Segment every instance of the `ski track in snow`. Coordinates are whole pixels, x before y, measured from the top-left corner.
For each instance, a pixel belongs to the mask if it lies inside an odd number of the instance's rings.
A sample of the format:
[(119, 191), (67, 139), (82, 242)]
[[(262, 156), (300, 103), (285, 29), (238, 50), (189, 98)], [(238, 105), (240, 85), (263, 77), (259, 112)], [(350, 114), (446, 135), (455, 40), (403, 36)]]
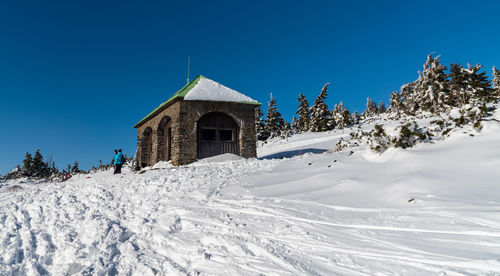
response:
[[(347, 197), (351, 188), (356, 192), (364, 176), (350, 173), (351, 168), (363, 164), (367, 170), (384, 166), (384, 162), (368, 162), (361, 154), (349, 157), (341, 152), (299, 156), (277, 160), (253, 159), (214, 163), (202, 163), (181, 167), (162, 166), (148, 169), (143, 175), (124, 169), (124, 175), (113, 175), (108, 171), (76, 176), (64, 183), (25, 184), (20, 192), (0, 192), (0, 274), (43, 275), (111, 275), (124, 274), (149, 275), (500, 275), (500, 200), (480, 203), (476, 199), (461, 203), (451, 194), (442, 193), (430, 194), (422, 188), (411, 190), (409, 195), (416, 197), (416, 203), (407, 203), (408, 197), (401, 198), (401, 202), (382, 204), (378, 201), (363, 203), (341, 204), (331, 198), (326, 202), (322, 196), (341, 194)], [(272, 145), (260, 153), (265, 155), (278, 151), (326, 143), (331, 146), (342, 134), (332, 135), (319, 134), (309, 140)], [(412, 181), (411, 175), (420, 175), (416, 164), (405, 177), (393, 176), (394, 181)], [(399, 194), (399, 186), (384, 184), (382, 190)], [(451, 154), (452, 150), (444, 144), (432, 146)], [(407, 152), (396, 152), (391, 158), (407, 158)], [(414, 159), (421, 154), (418, 150), (410, 153)], [(496, 171), (489, 177), (498, 180)], [(340, 160), (330, 168), (333, 159)], [(375, 175), (373, 185), (379, 185)]]

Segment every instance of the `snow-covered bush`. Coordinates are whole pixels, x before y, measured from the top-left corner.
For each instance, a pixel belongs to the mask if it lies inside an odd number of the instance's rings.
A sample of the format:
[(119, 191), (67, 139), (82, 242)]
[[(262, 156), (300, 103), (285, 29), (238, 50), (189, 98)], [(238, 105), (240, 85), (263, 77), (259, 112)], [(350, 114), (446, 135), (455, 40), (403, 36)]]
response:
[(369, 132), (369, 136), (366, 141), (367, 146), (371, 149), (375, 151), (375, 152), (382, 153), (386, 150), (391, 146), (391, 140), (390, 138), (385, 132), (382, 125), (376, 124), (378, 125), (375, 125), (373, 130)]
[(398, 137), (393, 139), (391, 142), (396, 148), (400, 147), (404, 149), (412, 147), (419, 142), (423, 141), (430, 140), (432, 134), (428, 131), (420, 128), (416, 122), (408, 123), (401, 126)]

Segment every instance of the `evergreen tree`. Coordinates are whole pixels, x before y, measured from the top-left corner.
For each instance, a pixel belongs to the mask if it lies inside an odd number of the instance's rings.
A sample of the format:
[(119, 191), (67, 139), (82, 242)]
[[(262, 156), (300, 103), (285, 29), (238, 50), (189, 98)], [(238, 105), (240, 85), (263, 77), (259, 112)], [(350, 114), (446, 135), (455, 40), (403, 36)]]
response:
[(297, 116), (294, 116), (292, 119), (292, 121), (290, 126), (291, 130), (294, 134), (297, 133), (301, 133), (302, 131), (298, 124), (298, 121)]
[(331, 118), (328, 124), (328, 129), (330, 130), (335, 128), (336, 127), (341, 127), (342, 117), (341, 112), (343, 105), (342, 101), (339, 106), (336, 103), (331, 113)]
[(321, 93), (319, 94), (311, 108), (310, 114), (311, 118), (310, 127), (311, 131), (316, 132), (326, 131), (330, 129), (329, 123), (331, 120), (331, 116), (327, 106), (325, 102), (327, 95), (327, 90), (330, 83), (326, 83), (322, 89)]
[(465, 105), (468, 101), (470, 95), (467, 95), (467, 78), (464, 73), (464, 69), (461, 65), (457, 64), (451, 64), (450, 67), (449, 80), (450, 94), (446, 101), (448, 105), (453, 106), (460, 106)]
[(283, 130), (281, 134), (281, 138), (286, 138), (291, 136), (292, 134), (292, 126), (289, 122), (285, 121), (284, 120), (284, 125)]
[(499, 90), (500, 88), (500, 70), (498, 70), (494, 65), (492, 69), (493, 71), (493, 83), (492, 81), (493, 87), (494, 89)]
[(494, 65), (493, 70), (493, 79), (492, 84), (493, 88), (493, 92), (497, 99), (500, 97), (500, 70), (498, 70)]
[(296, 122), (296, 127), (299, 132), (305, 132), (309, 130), (310, 128), (310, 114), (309, 105), (307, 100), (305, 96), (301, 93), (300, 92), (298, 100), (297, 98), (297, 100), (299, 104), (296, 113), (298, 116), (298, 118)]
[(341, 108), (340, 115), (341, 119), (338, 125), (341, 128), (343, 128), (347, 127), (352, 124), (352, 120), (351, 115), (349, 111), (346, 107), (345, 108), (341, 102), (342, 107)]
[(453, 96), (451, 102), (455, 106), (462, 106), (470, 103), (475, 104), (479, 102), (490, 102), (496, 100), (495, 91), (491, 89), (491, 84), (486, 75), (486, 72), (480, 72), (482, 65), (471, 66), (470, 64), (465, 68), (457, 64), (452, 64), (450, 68), (450, 86)]
[(446, 66), (443, 66), (439, 61), (439, 57), (433, 57), (429, 54), (427, 60), (423, 67), (423, 71), (419, 73), (419, 78), (416, 82), (415, 90), (416, 94), (416, 98), (419, 108), (424, 111), (438, 112), (441, 108), (448, 89), (447, 75), (445, 74)]
[(75, 161), (71, 170), (71, 173), (78, 173), (80, 172), (79, 168), (79, 164), (78, 161)]
[[(48, 171), (48, 176), (50, 176), (57, 175), (59, 172), (57, 168), (55, 167), (55, 163), (53, 160), (52, 164), (52, 168), (51, 166), (50, 169)], [(47, 167), (49, 167), (48, 164)]]
[(488, 79), (486, 72), (480, 72), (482, 65), (477, 64), (474, 66), (468, 66), (468, 70), (465, 71), (468, 73), (468, 83), (475, 102), (479, 101), (481, 103), (488, 103), (497, 100), (491, 87), (491, 83)]
[(377, 114), (378, 114), (378, 108), (376, 103), (374, 102), (368, 97), (367, 100), (366, 105), (366, 109), (363, 113), (363, 116), (366, 118), (373, 116)]
[(390, 96), (390, 105), (388, 111), (392, 113), (399, 113), (402, 111), (403, 111), (402, 105), (401, 96), (398, 91), (394, 91)]
[(357, 124), (359, 123), (361, 119), (361, 115), (357, 112), (359, 111), (354, 111), (354, 113), (352, 115), (352, 122), (353, 124)]
[[(265, 120), (263, 119), (263, 115), (264, 117), (260, 104), (256, 109), (256, 129), (257, 139), (260, 141), (266, 141), (264, 140), (268, 139), (269, 135), (266, 131), (265, 124)], [(100, 166), (98, 167), (101, 167), (101, 163)]]
[(413, 114), (419, 109), (419, 105), (418, 103), (415, 88), (416, 90), (416, 81), (401, 86), (401, 95), (400, 93), (401, 101), (401, 111), (402, 111), (407, 114)]
[(268, 134), (269, 132), (269, 138), (272, 138), (281, 136), (285, 126), (284, 125), (284, 121), (282, 117), (281, 118), (281, 113), (279, 113), (276, 102), (271, 92), (270, 99), (270, 100), (268, 104), (268, 109), (267, 113), (265, 129)]
[(34, 176), (38, 176), (42, 177), (45, 176), (45, 164), (43, 161), (43, 157), (41, 154), (39, 149), (37, 149), (33, 158), (32, 167), (31, 165), (32, 171), (32, 175)]
[(26, 176), (31, 176), (32, 174), (32, 165), (33, 161), (32, 156), (30, 153), (26, 152), (25, 158), (23, 161), (23, 174)]
[(384, 113), (386, 112), (386, 108), (384, 102), (381, 101), (379, 104), (378, 108), (378, 112), (379, 114)]

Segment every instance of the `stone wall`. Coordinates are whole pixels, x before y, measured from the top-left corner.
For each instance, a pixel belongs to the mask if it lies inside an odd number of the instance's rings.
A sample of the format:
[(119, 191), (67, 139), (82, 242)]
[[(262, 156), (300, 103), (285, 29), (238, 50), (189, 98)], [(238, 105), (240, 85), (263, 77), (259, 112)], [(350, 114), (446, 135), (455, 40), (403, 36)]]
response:
[(253, 105), (236, 103), (220, 102), (194, 101), (182, 101), (181, 106), (180, 119), (183, 123), (179, 131), (179, 147), (180, 149), (179, 164), (186, 164), (195, 161), (197, 156), (197, 126), (196, 122), (204, 115), (210, 112), (222, 112), (232, 117), (236, 122), (240, 129), (239, 134), (240, 156), (247, 158), (256, 157), (256, 140), (255, 117), (255, 106)]
[(165, 116), (169, 117), (172, 122), (171, 126), (172, 130), (172, 159), (176, 156), (178, 156), (178, 153), (174, 151), (178, 148), (174, 146), (174, 144), (176, 139), (174, 138), (178, 128), (180, 124), (179, 118), (180, 108), (180, 101), (176, 101), (163, 110), (155, 116), (137, 128), (137, 137), (138, 145), (137, 160), (143, 160), (143, 156), (145, 155), (144, 150), (142, 139), (143, 134), (147, 128), (152, 128), (152, 153), (146, 162), (148, 166), (152, 165), (160, 161), (159, 151), (159, 147), (162, 143), (158, 139), (158, 128), (161, 121)]
[(171, 148), (172, 158), (171, 160), (173, 165), (181, 165), (190, 163), (195, 161), (197, 157), (197, 121), (204, 115), (210, 112), (222, 112), (232, 117), (237, 123), (240, 129), (239, 134), (240, 156), (247, 158), (256, 157), (256, 144), (255, 113), (255, 105), (237, 103), (219, 102), (195, 101), (181, 101), (175, 102), (142, 125), (137, 128), (138, 150), (138, 160), (140, 160), (144, 154), (142, 149), (145, 148), (142, 144), (141, 139), (144, 132), (149, 126), (152, 130), (152, 153), (146, 165), (151, 165), (160, 161), (158, 137), (158, 127), (163, 117), (168, 116), (172, 121), (172, 150)]

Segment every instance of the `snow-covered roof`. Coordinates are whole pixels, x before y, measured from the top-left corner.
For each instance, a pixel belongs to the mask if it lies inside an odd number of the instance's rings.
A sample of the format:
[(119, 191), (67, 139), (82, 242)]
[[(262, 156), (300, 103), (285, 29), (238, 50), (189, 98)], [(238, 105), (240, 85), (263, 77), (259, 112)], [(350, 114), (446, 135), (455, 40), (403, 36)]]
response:
[(252, 103), (257, 104), (258, 102), (247, 96), (239, 92), (229, 88), (221, 84), (209, 79), (199, 75), (199, 80), (187, 93), (184, 97), (184, 100), (189, 100), (220, 101), (229, 102)]
[(134, 126), (136, 128), (163, 109), (165, 107), (176, 99), (182, 99), (188, 101), (193, 101), (197, 100), (206, 101), (233, 102), (256, 105), (260, 105), (262, 104), (245, 95), (207, 78), (200, 75), (194, 79), (178, 91), (166, 101), (161, 104)]

